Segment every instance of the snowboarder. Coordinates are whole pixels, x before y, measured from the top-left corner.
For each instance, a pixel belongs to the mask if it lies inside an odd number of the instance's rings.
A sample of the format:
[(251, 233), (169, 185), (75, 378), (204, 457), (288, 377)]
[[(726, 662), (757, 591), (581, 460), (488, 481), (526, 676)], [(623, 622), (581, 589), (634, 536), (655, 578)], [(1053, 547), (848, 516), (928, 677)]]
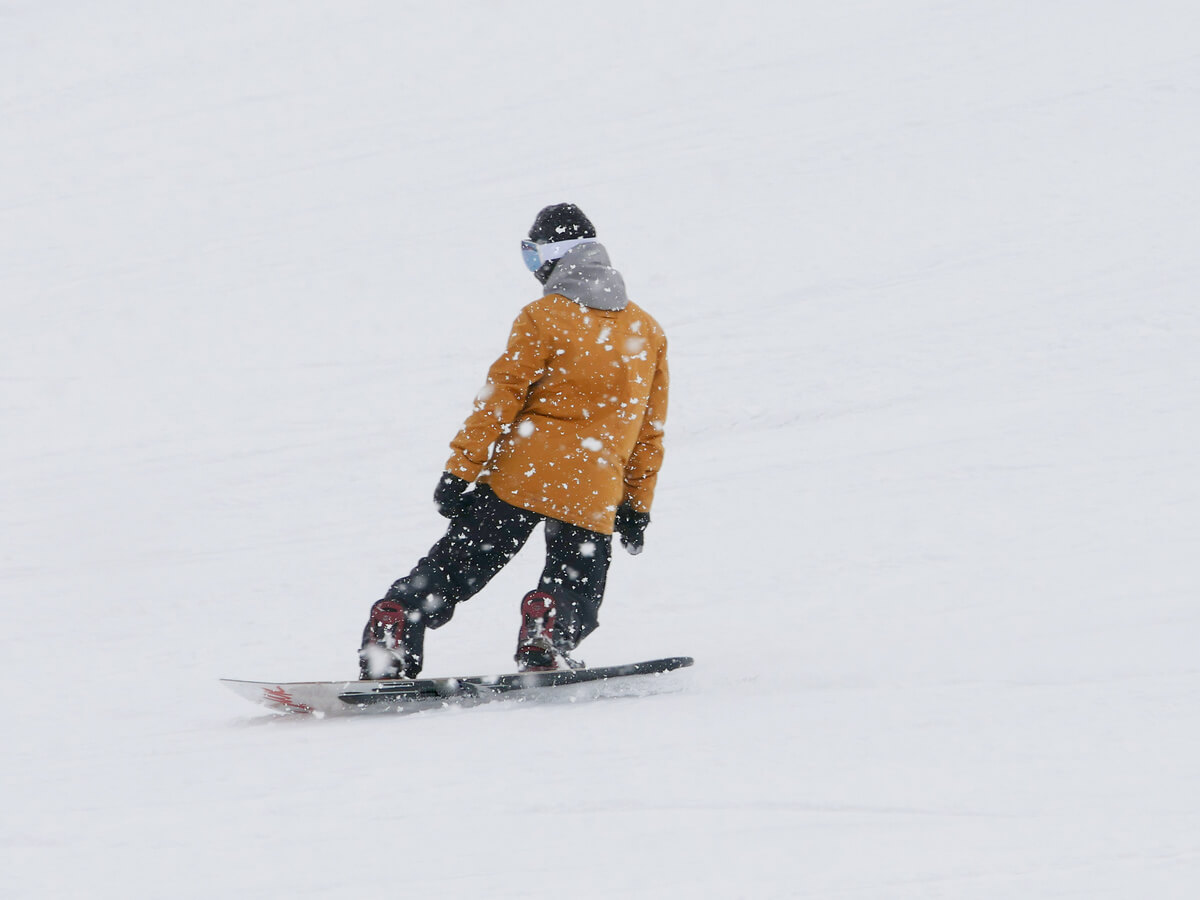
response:
[(668, 389), (666, 337), (654, 318), (627, 298), (623, 277), (614, 269), (593, 225), (577, 206), (563, 202), (540, 210), (521, 248), (525, 263), (544, 287), (544, 295), (524, 308), (514, 322), (505, 352), (493, 363), (469, 417), (451, 443), (453, 452), (433, 494), (439, 513), (451, 520), (447, 532), (405, 577), (400, 578), (371, 609), (359, 652), (362, 679), (414, 678), (422, 668), (425, 631), (448, 623), (456, 605), (477, 593), (518, 553), (538, 523), (545, 522), (546, 562), (537, 588), (524, 595), (515, 660), (520, 672), (582, 667), (570, 654), (597, 627), (615, 531), (630, 554), (641, 553), (662, 454)]

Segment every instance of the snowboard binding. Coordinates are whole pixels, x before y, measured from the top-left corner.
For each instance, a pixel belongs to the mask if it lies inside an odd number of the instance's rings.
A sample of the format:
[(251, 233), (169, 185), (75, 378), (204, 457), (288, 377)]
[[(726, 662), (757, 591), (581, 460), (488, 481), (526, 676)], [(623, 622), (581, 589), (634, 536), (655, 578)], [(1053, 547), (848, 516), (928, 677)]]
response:
[(399, 603), (384, 599), (373, 605), (363, 636), (362, 645), (359, 652), (360, 680), (386, 680), (415, 678), (422, 666), (421, 651), (417, 635), (421, 627)]
[(554, 643), (554, 628), (557, 617), (556, 600), (551, 594), (532, 590), (523, 598), (521, 608), (522, 622), (518, 637), (518, 644), (515, 656), (518, 672), (530, 672), (583, 669), (585, 664), (572, 658), (567, 650)]

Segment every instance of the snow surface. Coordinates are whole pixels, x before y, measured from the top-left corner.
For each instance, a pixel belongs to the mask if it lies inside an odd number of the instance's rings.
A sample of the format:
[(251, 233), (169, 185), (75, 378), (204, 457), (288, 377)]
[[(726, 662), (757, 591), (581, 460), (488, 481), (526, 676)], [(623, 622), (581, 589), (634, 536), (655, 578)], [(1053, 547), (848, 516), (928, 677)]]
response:
[[(0, 897), (421, 897), (1191, 898), (1200, 894), (1200, 254), (1200, 5), (1109, 0), (595, 4), (6, 0), (0, 4), (0, 591), (4, 738), (0, 745)], [(269, 718), (222, 688), (217, 678), (350, 678), (365, 609), (441, 532), (430, 496), (452, 438), (520, 306), (539, 295), (516, 247), (539, 207), (574, 200), (592, 217), (635, 299), (659, 317), (672, 342), (673, 392), (666, 461), (645, 555), (615, 559), (602, 629), (584, 646), (594, 665), (689, 653), (698, 661), (686, 693), (637, 699), (333, 721)], [(509, 669), (519, 599), (541, 566), (536, 544), (429, 642), (429, 675)]]

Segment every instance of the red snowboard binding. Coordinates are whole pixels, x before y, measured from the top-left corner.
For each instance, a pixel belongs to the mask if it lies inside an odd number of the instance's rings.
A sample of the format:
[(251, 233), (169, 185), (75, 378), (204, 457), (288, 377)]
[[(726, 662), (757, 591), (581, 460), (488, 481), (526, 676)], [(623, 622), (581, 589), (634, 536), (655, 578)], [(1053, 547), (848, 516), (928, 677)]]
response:
[(523, 598), (521, 608), (522, 620), (515, 659), (519, 672), (535, 672), (585, 668), (583, 663), (570, 657), (567, 651), (554, 644), (554, 626), (557, 615), (556, 602), (553, 596), (545, 592), (531, 591)]
[(407, 632), (415, 630), (409, 622), (406, 610), (398, 603), (386, 599), (378, 601), (372, 608), (359, 653), (361, 680), (376, 680), (414, 678), (421, 669), (421, 652), (411, 646), (412, 640), (406, 641)]

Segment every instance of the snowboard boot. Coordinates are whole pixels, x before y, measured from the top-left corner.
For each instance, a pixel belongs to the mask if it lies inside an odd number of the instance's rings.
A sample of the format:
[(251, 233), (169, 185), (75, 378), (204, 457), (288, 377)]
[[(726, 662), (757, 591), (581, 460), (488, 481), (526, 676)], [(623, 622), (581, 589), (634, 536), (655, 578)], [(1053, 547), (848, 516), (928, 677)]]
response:
[(423, 627), (411, 621), (407, 612), (398, 602), (383, 599), (373, 605), (364, 634), (359, 656), (360, 668), (360, 680), (376, 680), (414, 678), (421, 669), (421, 652), (416, 632)]
[(566, 650), (555, 646), (553, 634), (555, 620), (557, 615), (555, 599), (547, 593), (532, 590), (523, 598), (521, 607), (522, 619), (515, 659), (519, 672), (553, 671), (583, 668), (585, 664), (571, 658)]

